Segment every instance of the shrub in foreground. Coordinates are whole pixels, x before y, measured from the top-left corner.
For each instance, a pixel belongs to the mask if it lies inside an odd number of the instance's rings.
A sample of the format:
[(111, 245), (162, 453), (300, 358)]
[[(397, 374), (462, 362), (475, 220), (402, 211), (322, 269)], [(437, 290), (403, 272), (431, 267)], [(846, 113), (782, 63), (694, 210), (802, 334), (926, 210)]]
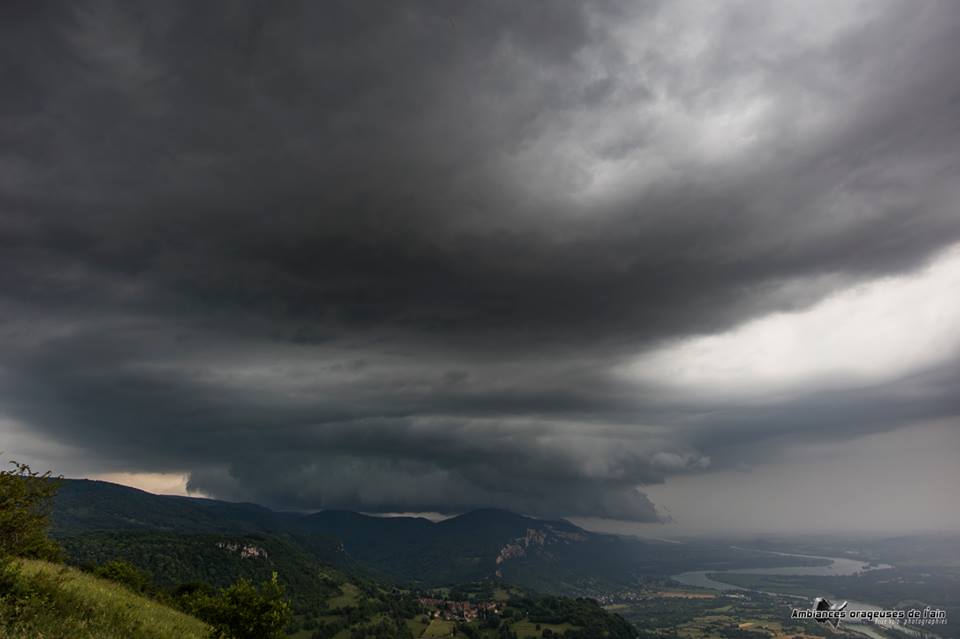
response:
[(145, 592), (150, 584), (150, 578), (147, 574), (128, 562), (120, 560), (114, 560), (93, 568), (91, 572), (96, 576), (119, 583), (129, 588), (135, 592)]
[(277, 578), (277, 574), (273, 573), (271, 580), (264, 582), (258, 587), (243, 578), (212, 596), (201, 589), (183, 595), (182, 603), (188, 611), (210, 624), (213, 629), (211, 635), (212, 639), (285, 639), (284, 629), (291, 620), (291, 609)]
[(50, 560), (60, 559), (60, 547), (47, 537), (50, 509), (59, 484), (48, 472), (42, 474), (31, 470), (28, 465), (10, 461), (13, 468), (0, 471), (0, 557), (17, 556)]

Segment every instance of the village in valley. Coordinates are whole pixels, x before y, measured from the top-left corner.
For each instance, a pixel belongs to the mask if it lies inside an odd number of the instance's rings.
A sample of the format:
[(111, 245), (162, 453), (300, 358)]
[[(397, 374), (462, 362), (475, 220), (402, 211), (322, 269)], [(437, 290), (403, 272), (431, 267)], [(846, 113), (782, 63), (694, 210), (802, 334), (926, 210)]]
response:
[(492, 616), (500, 616), (502, 612), (502, 605), (495, 601), (485, 601), (477, 602), (465, 600), (461, 601), (443, 599), (432, 597), (421, 597), (417, 600), (429, 613), (430, 618), (452, 621), (468, 622)]

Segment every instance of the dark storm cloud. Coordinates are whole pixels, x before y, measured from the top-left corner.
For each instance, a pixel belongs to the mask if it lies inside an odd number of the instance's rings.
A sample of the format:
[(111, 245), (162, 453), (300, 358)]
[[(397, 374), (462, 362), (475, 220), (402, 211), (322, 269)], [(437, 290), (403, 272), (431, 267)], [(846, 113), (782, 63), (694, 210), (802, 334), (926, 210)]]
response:
[[(868, 393), (798, 399), (761, 414), (747, 406), (711, 413), (662, 401), (653, 389), (619, 380), (609, 370), (668, 340), (717, 331), (772, 311), (804, 308), (851, 282), (918, 269), (940, 249), (960, 240), (956, 200), (958, 12), (948, 5), (881, 4), (864, 13), (795, 20), (762, 2), (730, 5), (705, 16), (682, 4), (554, 3), (93, 3), (7, 3), (0, 25), (5, 92), (0, 102), (0, 376), (3, 413), (38, 434), (85, 450), (93, 469), (189, 471), (193, 487), (218, 495), (299, 507), (453, 511), (499, 505), (536, 514), (654, 520), (655, 508), (635, 487), (729, 463), (768, 438), (810, 429), (810, 414), (849, 415), (824, 436), (893, 426), (867, 410)], [(886, 414), (914, 418), (917, 404), (895, 399)]]

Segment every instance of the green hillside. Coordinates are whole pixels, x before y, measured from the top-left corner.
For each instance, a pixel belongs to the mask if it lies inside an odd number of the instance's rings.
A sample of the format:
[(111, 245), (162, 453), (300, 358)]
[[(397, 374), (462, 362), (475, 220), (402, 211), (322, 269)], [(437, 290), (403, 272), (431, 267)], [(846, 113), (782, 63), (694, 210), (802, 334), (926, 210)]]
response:
[(270, 579), (273, 572), (277, 574), (296, 610), (313, 608), (316, 602), (336, 591), (342, 578), (337, 571), (319, 562), (317, 557), (291, 541), (266, 535), (178, 535), (173, 533), (121, 530), (85, 533), (61, 538), (60, 542), (70, 562), (84, 566), (98, 565), (117, 560), (125, 561), (145, 571), (156, 586), (169, 590), (184, 583), (204, 583), (224, 588), (242, 577), (256, 584)]
[(122, 586), (61, 565), (34, 560), (17, 560), (21, 573), (0, 598), (0, 639), (126, 639), (207, 639), (209, 627), (197, 619), (135, 594)]
[[(52, 506), (52, 533), (64, 546), (69, 563), (100, 562), (120, 557), (151, 573), (161, 584), (196, 579), (220, 584), (243, 576), (261, 578), (268, 569), (278, 571), (297, 605), (303, 597), (313, 600), (324, 592), (309, 585), (311, 565), (322, 564), (350, 574), (407, 587), (429, 588), (494, 578), (535, 591), (580, 596), (615, 590), (637, 583), (640, 578), (663, 578), (695, 568), (764, 567), (802, 561), (764, 553), (694, 542), (680, 544), (594, 533), (563, 520), (545, 521), (498, 509), (476, 510), (437, 523), (414, 517), (376, 517), (348, 511), (323, 511), (312, 514), (277, 512), (258, 505), (158, 495), (101, 481), (64, 480)], [(270, 561), (239, 561), (213, 551), (212, 537), (203, 537), (215, 535), (267, 549)]]

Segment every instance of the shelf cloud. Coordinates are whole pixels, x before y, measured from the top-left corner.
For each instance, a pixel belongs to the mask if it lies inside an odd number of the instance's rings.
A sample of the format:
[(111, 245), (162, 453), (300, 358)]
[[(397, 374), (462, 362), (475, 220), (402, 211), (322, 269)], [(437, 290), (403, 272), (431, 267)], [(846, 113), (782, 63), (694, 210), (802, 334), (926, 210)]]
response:
[[(109, 477), (285, 508), (450, 513), (494, 505), (540, 516), (667, 522), (671, 505), (651, 499), (676, 483), (736, 512), (737, 491), (710, 492), (712, 478), (769, 467), (805, 438), (846, 451), (851, 441), (907, 432), (933, 420), (949, 431), (960, 423), (957, 356), (960, 291), (959, 9), (949, 3), (877, 2), (693, 2), (276, 3), (8, 2), (0, 11), (5, 84), (0, 119), (0, 451), (66, 474)], [(884, 524), (872, 510), (860, 522)]]

